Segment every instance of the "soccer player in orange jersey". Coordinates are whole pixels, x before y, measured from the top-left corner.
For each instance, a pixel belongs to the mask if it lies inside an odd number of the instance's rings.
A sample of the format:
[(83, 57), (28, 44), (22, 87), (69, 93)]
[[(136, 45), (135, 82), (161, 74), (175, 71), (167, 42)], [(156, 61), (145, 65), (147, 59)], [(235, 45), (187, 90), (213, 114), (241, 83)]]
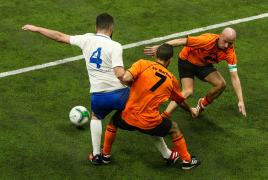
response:
[(176, 123), (165, 117), (162, 117), (159, 113), (160, 105), (167, 100), (171, 100), (177, 103), (180, 107), (189, 112), (195, 117), (198, 115), (197, 109), (190, 107), (180, 92), (179, 83), (178, 81), (172, 73), (168, 71), (167, 67), (171, 62), (173, 55), (173, 47), (168, 44), (162, 44), (157, 50), (155, 57), (156, 58), (155, 62), (144, 60), (142, 59), (133, 64), (131, 68), (126, 71), (123, 77), (123, 81), (131, 85), (132, 83), (129, 98), (126, 104), (125, 110), (116, 112), (113, 116), (106, 130), (102, 159), (103, 163), (109, 163), (112, 146), (116, 135), (117, 128), (125, 130), (133, 131), (137, 130), (142, 133), (152, 136), (156, 136), (163, 137), (169, 134), (170, 135), (175, 148), (183, 162), (182, 165), (182, 169), (187, 170), (199, 165), (201, 161), (193, 156), (190, 156), (186, 145), (185, 140)]
[[(198, 78), (203, 81), (208, 82), (213, 86), (208, 93), (202, 98), (198, 100), (197, 108), (199, 111), (199, 117), (204, 110), (206, 106), (213, 102), (217, 98), (218, 98), (225, 89), (226, 83), (224, 79), (221, 75), (213, 65), (213, 64), (218, 63), (223, 60), (226, 60), (228, 64), (231, 77), (231, 81), (238, 98), (238, 107), (240, 112), (246, 117), (246, 112), (244, 103), (243, 98), (241, 85), (239, 77), (237, 71), (237, 60), (233, 44), (236, 39), (236, 31), (231, 28), (225, 28), (220, 35), (214, 34), (203, 34), (197, 37), (187, 36), (187, 38), (181, 38), (173, 40), (166, 42), (174, 47), (181, 46), (185, 46), (179, 55), (178, 66), (179, 73), (182, 86), (182, 95), (187, 98), (193, 94), (194, 86), (194, 75)], [(174, 110), (179, 106), (173, 100), (169, 105), (164, 113), (169, 117)], [(156, 51), (159, 45), (149, 47), (145, 47), (144, 52), (147, 55), (153, 55)]]

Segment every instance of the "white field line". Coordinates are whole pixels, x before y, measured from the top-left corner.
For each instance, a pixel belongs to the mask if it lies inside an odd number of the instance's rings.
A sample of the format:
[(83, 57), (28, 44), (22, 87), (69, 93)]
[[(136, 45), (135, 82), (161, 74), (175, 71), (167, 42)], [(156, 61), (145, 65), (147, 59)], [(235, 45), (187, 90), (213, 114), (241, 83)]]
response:
[[(254, 20), (263, 18), (268, 17), (268, 13), (264, 13), (256, 16), (253, 16), (241, 19), (234, 20), (218, 24), (208, 26), (191, 30), (173, 34), (161, 37), (151, 39), (130, 44), (125, 45), (124, 44), (123, 49), (127, 49), (139, 46), (161, 41), (188, 35), (191, 34), (209, 30), (214, 29), (221, 27), (229, 26), (231, 25), (240, 23)], [(26, 72), (44, 68), (61, 64), (73, 61), (79, 60), (84, 58), (83, 55), (78, 55), (80, 56), (77, 56), (60, 60), (59, 60), (52, 62), (34, 66), (6, 72), (0, 73), (0, 78), (12, 75), (14, 75)]]

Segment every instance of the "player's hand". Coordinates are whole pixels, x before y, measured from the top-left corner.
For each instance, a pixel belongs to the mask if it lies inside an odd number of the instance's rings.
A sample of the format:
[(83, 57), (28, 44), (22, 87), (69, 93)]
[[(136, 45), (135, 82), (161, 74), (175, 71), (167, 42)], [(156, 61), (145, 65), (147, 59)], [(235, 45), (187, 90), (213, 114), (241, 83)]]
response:
[(238, 104), (239, 111), (243, 113), (242, 114), (246, 117), (246, 112), (244, 104), (243, 100), (242, 102), (241, 100)]
[(153, 59), (154, 57), (154, 56), (159, 46), (160, 45), (154, 45), (156, 46), (148, 47), (149, 46), (145, 47), (144, 52), (144, 54), (148, 56), (152, 56)]
[(198, 117), (199, 112), (198, 112), (197, 108), (191, 108), (191, 112), (189, 112), (193, 115), (191, 116), (195, 118)]
[(32, 25), (28, 25), (28, 24), (22, 27), (23, 30), (29, 30), (35, 32), (39, 31), (38, 30), (38, 27)]

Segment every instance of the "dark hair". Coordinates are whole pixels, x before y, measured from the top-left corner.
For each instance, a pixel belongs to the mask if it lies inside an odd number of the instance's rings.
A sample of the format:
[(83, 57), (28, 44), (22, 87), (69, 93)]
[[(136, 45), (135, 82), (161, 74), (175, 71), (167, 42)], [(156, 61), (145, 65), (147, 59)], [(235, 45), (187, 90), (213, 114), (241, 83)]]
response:
[(112, 16), (106, 13), (105, 13), (98, 15), (96, 19), (96, 23), (97, 29), (102, 30), (104, 29), (107, 30), (114, 24), (114, 21)]
[(168, 44), (162, 44), (162, 45), (158, 47), (156, 54), (157, 58), (164, 61), (168, 61), (169, 59), (173, 57), (173, 46)]

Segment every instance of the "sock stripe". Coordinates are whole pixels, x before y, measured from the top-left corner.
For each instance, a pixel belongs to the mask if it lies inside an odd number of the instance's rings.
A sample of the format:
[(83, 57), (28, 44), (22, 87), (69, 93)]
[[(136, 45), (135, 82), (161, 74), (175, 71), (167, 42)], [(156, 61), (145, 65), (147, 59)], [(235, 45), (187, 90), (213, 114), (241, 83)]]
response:
[(172, 141), (172, 142), (176, 142), (179, 141), (183, 138), (184, 138), (183, 134), (181, 137), (179, 136), (181, 138), (173, 140)]
[(107, 128), (107, 131), (115, 133), (117, 130), (111, 129), (112, 128)]
[(170, 118), (170, 116), (166, 114), (165, 110), (163, 113), (163, 115), (164, 113), (166, 117)]
[(213, 101), (208, 98), (208, 95), (205, 96), (206, 101), (210, 104), (210, 103)]
[(118, 132), (117, 131), (117, 128), (111, 127), (109, 124), (107, 127), (107, 131), (114, 133)]

